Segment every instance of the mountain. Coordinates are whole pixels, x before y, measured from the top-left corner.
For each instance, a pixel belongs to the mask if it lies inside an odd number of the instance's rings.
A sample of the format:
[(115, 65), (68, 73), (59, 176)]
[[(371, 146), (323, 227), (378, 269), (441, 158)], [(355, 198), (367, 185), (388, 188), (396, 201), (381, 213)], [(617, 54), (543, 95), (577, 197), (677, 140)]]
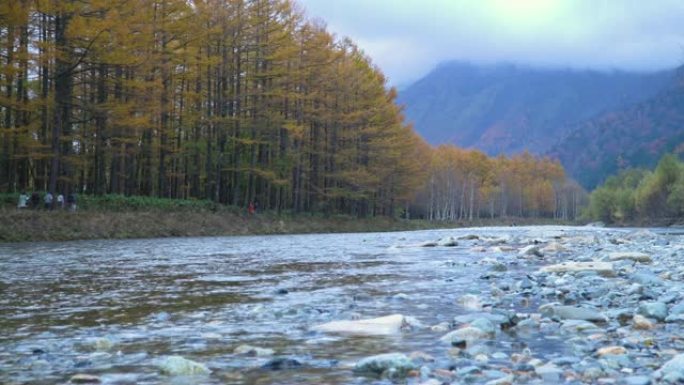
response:
[(569, 174), (574, 176), (585, 188), (592, 188), (604, 181), (607, 176), (617, 173), (621, 168), (632, 167), (640, 167), (653, 168), (664, 153), (675, 152), (681, 157), (684, 153), (684, 67), (679, 69), (670, 87), (647, 100), (628, 107), (606, 112), (584, 122), (565, 128), (568, 133), (555, 145), (551, 148), (547, 154), (560, 160)]
[(439, 66), (422, 79), (400, 92), (398, 101), (405, 106), (405, 115), (423, 137), (432, 144), (452, 143), (467, 148), (477, 148), (491, 155), (516, 153), (526, 149), (533, 153), (542, 154), (578, 124), (601, 113), (623, 108), (652, 98), (672, 83), (673, 71), (649, 73), (604, 72), (584, 70), (534, 68), (509, 64), (489, 65), (476, 65), (460, 62), (449, 62)]

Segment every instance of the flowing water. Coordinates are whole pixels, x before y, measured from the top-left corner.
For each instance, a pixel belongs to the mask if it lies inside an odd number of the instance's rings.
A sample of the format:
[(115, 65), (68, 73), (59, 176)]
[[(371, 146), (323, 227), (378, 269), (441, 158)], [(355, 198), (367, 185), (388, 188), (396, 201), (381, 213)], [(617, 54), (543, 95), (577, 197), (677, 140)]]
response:
[[(437, 341), (441, 335), (426, 328), (384, 337), (349, 337), (311, 332), (313, 325), (335, 320), (376, 317), (398, 313), (415, 317), (427, 326), (449, 321), (466, 311), (455, 302), (467, 292), (487, 296), (493, 284), (480, 276), (491, 268), (479, 262), (491, 254), (473, 251), (473, 242), (461, 241), (458, 247), (405, 247), (429, 240), (464, 235), (526, 237), (531, 229), (490, 228), (412, 232), (89, 241), (0, 245), (0, 383), (33, 384), (67, 383), (73, 374), (82, 373), (97, 375), (104, 384), (200, 383), (205, 384), (327, 384), (370, 383), (375, 380), (354, 374), (350, 368), (355, 360), (378, 353), (422, 351), (448, 361), (447, 348)], [(561, 356), (565, 348), (561, 340), (535, 335), (524, 337), (503, 334), (493, 342), (498, 350), (508, 354), (528, 347)], [(171, 355), (179, 355), (207, 365), (212, 371), (210, 375), (172, 378), (159, 373), (158, 360)], [(275, 350), (275, 356), (294, 359), (302, 366), (278, 371), (264, 366), (273, 357), (249, 357), (233, 354), (233, 350), (242, 343)], [(534, 236), (567, 234), (576, 230), (552, 227), (534, 229)], [(524, 277), (531, 267), (511, 264), (508, 275)], [(510, 302), (507, 306), (519, 311), (532, 304)]]

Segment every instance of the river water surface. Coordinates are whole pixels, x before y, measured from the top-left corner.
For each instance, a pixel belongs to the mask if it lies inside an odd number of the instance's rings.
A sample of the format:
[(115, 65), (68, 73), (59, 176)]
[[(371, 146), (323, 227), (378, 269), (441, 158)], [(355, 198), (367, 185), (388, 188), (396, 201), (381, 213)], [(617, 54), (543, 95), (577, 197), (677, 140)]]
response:
[[(502, 257), (483, 250), (473, 251), (476, 241), (463, 240), (458, 247), (410, 247), (419, 243), (447, 236), (516, 237), (565, 235), (588, 231), (553, 227), (522, 229), (501, 228), (382, 233), (89, 241), (0, 245), (0, 383), (33, 384), (67, 383), (77, 373), (95, 374), (105, 384), (219, 383), (272, 384), (323, 384), (370, 383), (377, 380), (357, 375), (350, 370), (352, 363), (366, 356), (388, 352), (424, 352), (447, 361), (446, 348), (437, 342), (441, 335), (426, 328), (386, 337), (346, 337), (312, 332), (311, 326), (329, 321), (400, 314), (411, 316), (428, 326), (450, 321), (467, 311), (456, 300), (469, 292), (487, 298), (493, 286), (482, 274), (492, 269), (481, 260)], [(504, 334), (494, 342), (496, 350), (507, 354), (527, 348), (552, 356), (565, 355), (564, 341), (535, 334), (515, 337)], [(211, 375), (171, 378), (159, 373), (158, 360), (176, 354), (209, 366)], [(274, 357), (246, 357), (232, 353), (242, 343), (275, 350), (275, 356), (295, 359), (301, 366), (280, 370), (264, 367)], [(518, 268), (512, 263), (507, 274), (523, 278), (530, 270), (530, 264)], [(511, 302), (505, 304), (509, 309), (521, 311), (536, 304)]]

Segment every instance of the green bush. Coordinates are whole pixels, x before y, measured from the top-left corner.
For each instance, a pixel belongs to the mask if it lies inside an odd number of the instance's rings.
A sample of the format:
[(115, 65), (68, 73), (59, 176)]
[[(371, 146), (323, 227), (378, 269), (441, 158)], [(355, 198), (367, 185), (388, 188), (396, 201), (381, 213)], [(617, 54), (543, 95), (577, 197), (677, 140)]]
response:
[(662, 158), (653, 172), (639, 169), (629, 169), (607, 179), (605, 183), (594, 190), (590, 196), (590, 201), (587, 211), (587, 217), (591, 220), (600, 220), (608, 223), (638, 220), (656, 220), (660, 219), (679, 220), (684, 216), (684, 164), (676, 156), (668, 154)]

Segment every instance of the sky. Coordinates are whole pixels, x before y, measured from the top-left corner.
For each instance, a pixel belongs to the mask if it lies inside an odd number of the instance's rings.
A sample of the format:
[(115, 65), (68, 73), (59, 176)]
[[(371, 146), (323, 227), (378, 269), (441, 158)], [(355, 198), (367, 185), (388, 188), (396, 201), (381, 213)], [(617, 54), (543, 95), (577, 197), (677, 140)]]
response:
[(475, 63), (491, 63), (506, 62), (547, 67), (567, 67), (584, 69), (648, 71), (675, 67), (684, 63), (684, 0), (297, 0), (309, 17), (324, 21), (330, 31), (339, 37), (348, 36), (362, 48), (389, 78), (390, 85), (404, 86), (424, 76), (439, 63), (452, 60), (460, 60)]

